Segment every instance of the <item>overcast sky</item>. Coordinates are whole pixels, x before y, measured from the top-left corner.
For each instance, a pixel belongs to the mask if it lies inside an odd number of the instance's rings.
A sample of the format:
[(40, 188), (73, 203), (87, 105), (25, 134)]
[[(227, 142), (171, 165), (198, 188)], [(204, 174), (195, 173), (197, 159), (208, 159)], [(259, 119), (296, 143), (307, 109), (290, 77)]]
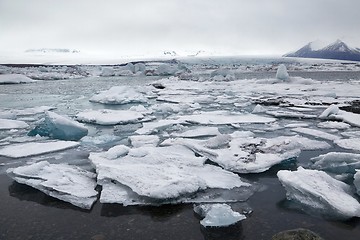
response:
[(315, 40), (334, 41), (338, 39), (342, 39), (352, 45), (360, 47), (360, 0), (354, 0), (125, 0), (0, 0), (0, 46), (0, 50), (21, 51), (31, 48), (65, 48), (78, 49), (85, 52), (106, 52), (126, 54), (167, 50), (184, 51), (202, 50), (230, 54), (282, 54), (300, 47), (308, 42)]

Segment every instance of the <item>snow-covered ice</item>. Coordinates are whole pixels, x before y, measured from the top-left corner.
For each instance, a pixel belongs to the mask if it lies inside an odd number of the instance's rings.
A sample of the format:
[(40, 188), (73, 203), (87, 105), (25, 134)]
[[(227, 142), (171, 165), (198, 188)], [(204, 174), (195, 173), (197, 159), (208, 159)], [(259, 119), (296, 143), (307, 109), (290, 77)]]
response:
[[(98, 153), (90, 153), (89, 158), (95, 167), (98, 174), (97, 180), (99, 184), (110, 181), (115, 181), (130, 188), (134, 192), (140, 196), (162, 200), (173, 199), (208, 188), (218, 188), (229, 189), (244, 186), (250, 186), (249, 184), (242, 181), (237, 175), (215, 166), (203, 164), (206, 159), (202, 157), (196, 157), (192, 151), (183, 146), (155, 147), (147, 145), (142, 147), (131, 149), (116, 146), (106, 152)], [(109, 152), (111, 152), (111, 158), (109, 158)], [(118, 201), (113, 198), (113, 202)]]
[(318, 138), (320, 138), (332, 141), (342, 138), (336, 135), (324, 132), (319, 130), (307, 128), (303, 128), (301, 127), (299, 128), (295, 128), (291, 130), (293, 131), (304, 134), (312, 136)]
[(26, 122), (17, 120), (5, 119), (0, 119), (0, 130), (20, 129), (28, 128), (29, 126)]
[(43, 192), (48, 195), (70, 203), (81, 208), (90, 209), (96, 200), (98, 192), (95, 190), (96, 184), (95, 177), (96, 179), (96, 174), (82, 169), (76, 166), (64, 164), (51, 164), (46, 161), (42, 161), (29, 165), (22, 166), (15, 168), (11, 168), (7, 170), (8, 175), (21, 184), (26, 184)]
[(360, 204), (351, 193), (351, 187), (344, 183), (333, 178), (323, 171), (314, 170), (310, 170), (299, 167), (296, 171), (280, 170), (277, 174), (280, 181), (287, 191), (287, 199), (295, 201), (314, 211), (327, 216), (345, 219), (353, 217), (360, 217)]
[(171, 136), (178, 137), (188, 138), (205, 137), (221, 135), (217, 127), (195, 127), (197, 128), (187, 130), (182, 132), (175, 132), (171, 134)]
[(34, 80), (24, 75), (20, 74), (0, 74), (0, 84), (15, 84), (28, 83), (32, 83), (37, 81), (35, 80)]
[(326, 109), (319, 117), (321, 119), (339, 120), (349, 124), (353, 126), (360, 127), (360, 114), (358, 114), (341, 110), (336, 105), (332, 105)]
[(319, 128), (336, 129), (342, 130), (350, 128), (350, 125), (346, 123), (342, 122), (328, 121), (324, 121), (326, 122), (322, 122), (317, 125)]
[(46, 142), (31, 142), (19, 144), (15, 144), (1, 148), (0, 149), (0, 156), (4, 156), (12, 158), (17, 158), (26, 157), (44, 154), (63, 150), (76, 147), (80, 144), (78, 142), (68, 141), (48, 141)]
[(145, 95), (136, 89), (132, 87), (126, 86), (115, 86), (108, 89), (110, 90), (103, 91), (96, 95), (90, 98), (91, 103), (92, 102), (96, 102), (106, 104), (118, 104), (137, 103), (142, 103), (147, 101), (147, 99)]
[(82, 124), (72, 120), (68, 118), (49, 111), (45, 113), (45, 117), (37, 123), (36, 127), (27, 134), (30, 136), (34, 136), (38, 135), (43, 136), (48, 136), (52, 138), (63, 140), (74, 141), (80, 140), (80, 139), (88, 134), (88, 129)]
[(246, 216), (237, 212), (233, 211), (229, 205), (225, 204), (202, 204), (204, 205), (200, 205), (194, 206), (194, 212), (195, 212), (203, 218), (200, 222), (201, 225), (205, 227), (224, 227), (229, 226), (235, 224), (240, 221), (246, 219)]
[(346, 149), (350, 149), (356, 151), (360, 151), (360, 138), (352, 138), (348, 139), (339, 139), (334, 141), (337, 145), (341, 147)]
[(101, 110), (89, 110), (82, 112), (78, 113), (76, 116), (76, 120), (77, 120), (81, 122), (89, 123), (101, 125), (112, 125), (121, 124), (136, 123), (145, 117), (144, 116), (144, 115), (140, 113), (135, 111), (125, 110), (110, 110), (105, 109)]
[(134, 135), (129, 137), (131, 143), (133, 147), (138, 148), (136, 147), (141, 147), (146, 145), (157, 146), (160, 140), (158, 136), (156, 135)]

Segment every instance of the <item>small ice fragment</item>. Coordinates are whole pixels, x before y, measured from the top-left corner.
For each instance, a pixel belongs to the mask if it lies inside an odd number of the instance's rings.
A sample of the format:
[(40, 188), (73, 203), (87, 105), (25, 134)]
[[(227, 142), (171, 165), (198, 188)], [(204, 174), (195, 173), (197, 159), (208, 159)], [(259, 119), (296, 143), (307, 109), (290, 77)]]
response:
[(194, 211), (202, 217), (204, 217), (204, 219), (200, 221), (200, 224), (205, 227), (226, 227), (234, 224), (242, 220), (246, 219), (246, 216), (237, 212), (233, 211), (229, 205), (225, 204), (205, 204), (203, 205), (199, 205), (194, 207)]
[(143, 114), (140, 113), (135, 111), (125, 110), (110, 110), (104, 109), (98, 111), (94, 110), (90, 110), (79, 113), (76, 115), (76, 119), (79, 121), (83, 122), (96, 124), (101, 125), (112, 125), (121, 124), (136, 123), (140, 121), (140, 120), (144, 118)]
[(356, 151), (360, 151), (360, 138), (352, 138), (348, 139), (339, 139), (334, 141), (334, 143), (343, 148), (348, 149), (354, 150)]

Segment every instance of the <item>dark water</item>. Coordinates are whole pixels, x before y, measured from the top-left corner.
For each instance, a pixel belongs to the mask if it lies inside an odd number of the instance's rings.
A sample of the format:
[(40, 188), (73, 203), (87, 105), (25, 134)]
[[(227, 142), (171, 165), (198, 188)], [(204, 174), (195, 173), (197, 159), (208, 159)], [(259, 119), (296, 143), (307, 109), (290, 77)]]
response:
[[(210, 239), (214, 240), (257, 239), (270, 239), (272, 235), (280, 231), (302, 227), (318, 232), (324, 239), (341, 239), (356, 240), (360, 239), (360, 219), (355, 218), (345, 222), (329, 220), (294, 209), (289, 208), (285, 196), (285, 191), (277, 179), (276, 172), (280, 169), (296, 169), (296, 165), (306, 165), (311, 157), (331, 151), (339, 151), (339, 148), (322, 151), (304, 151), (295, 163), (275, 167), (265, 173), (240, 176), (265, 187), (250, 198), (247, 203), (253, 210), (246, 220), (229, 228), (207, 229), (201, 227), (199, 218), (193, 213), (193, 204), (168, 205), (157, 207), (125, 207), (115, 204), (102, 204), (97, 202), (91, 211), (82, 210), (71, 205), (48, 196), (30, 187), (16, 183), (3, 173), (6, 166), (0, 166), (0, 240), (64, 240), (72, 239), (117, 240), (145, 239), (160, 240), (195, 240)], [(29, 107), (56, 104), (59, 111), (71, 116), (74, 110), (90, 108), (94, 109), (102, 106), (88, 102), (88, 98), (98, 91), (110, 88), (111, 86), (124, 84), (131, 85), (147, 84), (143, 79), (122, 77), (124, 78), (100, 78), (76, 80), (46, 81), (40, 83), (17, 86), (10, 85), (0, 86), (0, 107), (17, 108), (20, 103), (22, 107)], [(331, 81), (338, 78), (331, 73), (299, 73), (298, 76), (325, 79), (332, 75)], [(62, 156), (70, 161), (76, 159), (85, 161), (87, 153), (70, 154)], [(353, 79), (353, 72), (341, 73), (342, 79)], [(271, 73), (250, 73), (256, 78), (263, 78)], [(8, 163), (13, 160), (0, 157), (0, 163)], [(234, 210), (242, 207), (240, 203), (232, 204)], [(157, 78), (147, 78), (152, 81)], [(21, 159), (22, 163), (28, 159)]]

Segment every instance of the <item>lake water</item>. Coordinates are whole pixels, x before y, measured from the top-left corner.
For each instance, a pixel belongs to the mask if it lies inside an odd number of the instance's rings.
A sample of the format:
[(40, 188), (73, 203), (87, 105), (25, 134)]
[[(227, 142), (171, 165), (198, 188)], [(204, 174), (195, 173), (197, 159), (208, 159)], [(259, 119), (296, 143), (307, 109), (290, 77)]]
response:
[[(125, 207), (115, 204), (102, 204), (97, 202), (91, 210), (82, 210), (69, 204), (48, 196), (30, 187), (15, 182), (4, 173), (6, 168), (21, 165), (29, 161), (47, 160), (51, 162), (66, 162), (90, 168), (87, 158), (89, 152), (99, 150), (97, 146), (83, 146), (79, 148), (33, 158), (11, 159), (4, 157), (0, 157), (0, 181), (0, 240), (30, 239), (39, 240), (51, 239), (55, 240), (66, 239), (115, 239), (128, 240), (132, 239), (175, 240), (228, 239), (270, 239), (272, 235), (283, 230), (298, 228), (305, 228), (315, 231), (325, 239), (338, 239), (357, 240), (360, 236), (360, 218), (345, 221), (327, 220), (319, 216), (309, 214), (289, 207), (285, 195), (285, 191), (276, 177), (277, 169), (290, 169), (295, 170), (297, 165), (306, 165), (311, 157), (331, 151), (345, 151), (337, 147), (320, 151), (303, 151), (296, 162), (274, 167), (265, 173), (241, 175), (244, 179), (260, 184), (261, 188), (246, 203), (235, 203), (231, 205), (234, 210), (247, 209), (253, 210), (246, 220), (228, 228), (208, 229), (201, 227), (198, 216), (194, 213), (192, 204), (165, 205), (157, 207), (145, 206), (135, 206)], [(73, 117), (78, 112), (85, 109), (100, 109), (104, 108), (117, 109), (127, 108), (130, 106), (107, 106), (89, 102), (89, 98), (99, 91), (108, 89), (116, 85), (130, 85), (137, 86), (145, 85), (161, 77), (92, 77), (92, 78), (52, 81), (40, 81), (34, 84), (18, 85), (0, 85), (0, 108), (7, 108), (18, 109), (44, 105), (57, 107), (56, 112)], [(325, 72), (294, 72), (293, 75), (322, 80), (339, 80), (360, 79), (360, 74), (356, 72), (341, 73)], [(91, 135), (110, 133), (114, 131), (112, 127), (107, 127), (88, 125)], [(274, 73), (246, 73), (242, 78), (269, 78)], [(116, 133), (121, 138), (118, 142), (123, 142), (128, 137), (124, 132)], [(5, 138), (8, 133), (0, 131), (0, 139)], [(18, 135), (22, 136), (25, 132), (19, 131)], [(100, 146), (105, 149), (111, 146)]]

